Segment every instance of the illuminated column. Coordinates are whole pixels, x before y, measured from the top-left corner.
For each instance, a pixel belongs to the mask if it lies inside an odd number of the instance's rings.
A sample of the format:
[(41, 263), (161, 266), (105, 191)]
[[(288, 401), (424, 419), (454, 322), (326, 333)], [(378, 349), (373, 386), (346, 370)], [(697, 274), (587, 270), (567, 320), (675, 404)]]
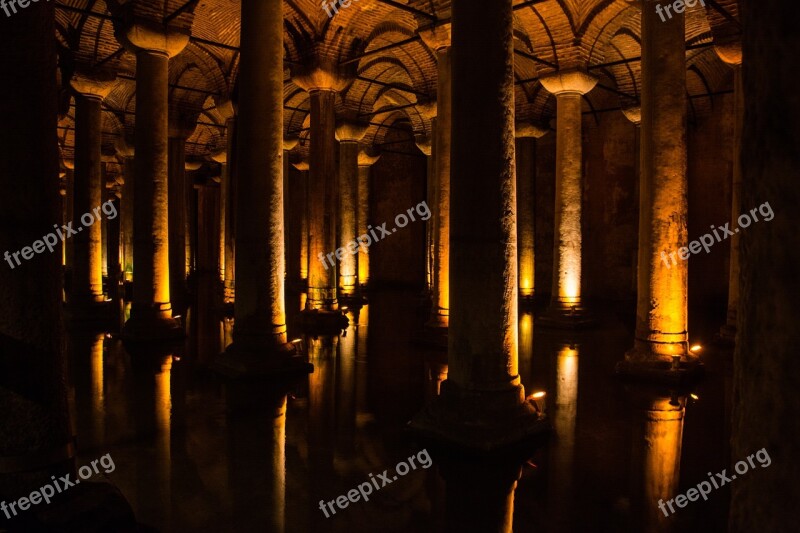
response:
[(451, 312), (449, 321), (448, 378), (441, 385), (441, 394), (412, 421), (412, 427), (446, 441), (470, 448), (492, 450), (518, 441), (542, 429), (544, 424), (534, 406), (526, 400), (518, 372), (518, 327), (515, 169), (514, 158), (514, 96), (512, 21), (511, 0), (499, 0), (489, 11), (480, 3), (460, 1), (453, 4), (452, 71), (454, 86), (461, 88), (452, 95), (452, 169), (450, 255)]
[(446, 28), (444, 36), (435, 43), (435, 49), (438, 67), (437, 108), (436, 127), (434, 131), (436, 149), (434, 162), (436, 191), (435, 205), (430, 206), (435, 220), (434, 230), (432, 301), (431, 316), (426, 324), (427, 328), (444, 329), (449, 327), (450, 305), (450, 263), (451, 175), (452, 104), (451, 53), (449, 34), (450, 28)]
[(530, 123), (517, 123), (516, 128), (516, 166), (517, 206), (519, 278), (519, 295), (523, 298), (530, 298), (534, 297), (535, 281), (534, 255), (535, 233), (535, 187), (536, 165), (536, 140), (546, 134), (548, 130)]
[(366, 132), (366, 126), (348, 122), (340, 122), (336, 129), (336, 136), (340, 143), (339, 168), (338, 206), (339, 240), (338, 248), (342, 248), (346, 251), (338, 261), (339, 271), (339, 286), (342, 296), (351, 296), (355, 294), (358, 283), (358, 246), (351, 251), (347, 245), (355, 240), (362, 233), (357, 233), (358, 207), (358, 167), (359, 142)]
[(122, 279), (121, 274), (121, 264), (120, 260), (121, 252), (121, 223), (119, 215), (121, 209), (120, 204), (120, 200), (114, 190), (109, 190), (107, 196), (107, 201), (113, 202), (114, 209), (117, 214), (114, 218), (110, 218), (104, 214), (103, 215), (107, 230), (106, 232), (107, 254), (106, 258), (108, 277), (108, 288), (109, 298), (115, 301), (120, 297), (119, 290), (119, 286)]
[(134, 295), (130, 317), (124, 326), (124, 336), (131, 341), (155, 341), (181, 337), (185, 334), (177, 321), (173, 319), (170, 298), (168, 223), (168, 60), (182, 51), (188, 42), (188, 35), (168, 32), (163, 33), (134, 24), (117, 32), (117, 37), (124, 46), (136, 55), (136, 100), (134, 180), (134, 266), (136, 273), (133, 289)]
[[(357, 218), (358, 236), (368, 234), (369, 202), (370, 193), (369, 192), (370, 168), (378, 160), (380, 156), (366, 149), (362, 149), (358, 155), (358, 214)], [(361, 288), (366, 288), (369, 283), (369, 247), (361, 245), (359, 249), (358, 268), (358, 282)]]
[(308, 200), (308, 195), (309, 163), (308, 158), (304, 158), (292, 164), (301, 174), (298, 194), (302, 196), (302, 207), (300, 211), (300, 280), (303, 284), (307, 283), (308, 278), (309, 258), (308, 249), (309, 251)]
[(185, 152), (186, 142), (196, 128), (196, 122), (187, 117), (180, 116), (177, 110), (171, 109), (169, 120), (168, 149), (168, 203), (169, 207), (168, 218), (170, 293), (173, 307), (177, 312), (184, 313), (188, 304), (187, 262), (191, 259), (187, 249), (192, 243), (186, 228), (191, 223), (188, 214), (190, 209), (189, 198), (189, 188), (192, 187), (191, 181), (187, 181)]
[[(95, 220), (92, 210), (102, 205), (105, 183), (101, 159), (102, 125), (102, 101), (110, 93), (114, 86), (113, 78), (108, 76), (97, 78), (85, 76), (77, 76), (69, 82), (76, 93), (76, 112), (74, 192), (73, 216), (72, 228), (80, 232), (72, 236), (74, 249), (74, 258), (72, 286), (68, 299), (70, 303), (76, 306), (75, 311), (81, 315), (89, 314), (91, 305), (103, 302), (102, 269), (102, 228), (101, 221)], [(81, 217), (87, 213), (86, 222), (92, 217), (93, 223), (85, 224)]]
[(227, 150), (222, 150), (210, 155), (211, 160), (221, 165), (221, 170), (219, 186), (219, 190), (218, 231), (217, 254), (219, 258), (217, 275), (220, 281), (224, 286), (225, 260), (226, 232), (226, 209), (227, 197), (229, 193), (230, 168), (227, 156)]
[(225, 240), (224, 263), (225, 267), (224, 274), (224, 297), (226, 304), (235, 301), (235, 249), (236, 235), (235, 228), (236, 216), (235, 212), (238, 170), (236, 158), (236, 122), (237, 118), (233, 116), (226, 121), (227, 141), (227, 152), (226, 159), (228, 160), (225, 185)]
[(555, 220), (553, 280), (551, 292), (551, 301), (547, 316), (547, 322), (566, 325), (577, 325), (586, 320), (581, 298), (582, 231), (581, 226), (582, 196), (582, 115), (581, 106), (582, 96), (590, 91), (597, 84), (597, 79), (579, 70), (568, 70), (539, 79), (544, 88), (556, 96), (557, 102), (556, 178), (555, 193), (556, 198)]
[(236, 298), (234, 304), (235, 317), (232, 343), (218, 363), (230, 373), (268, 374), (308, 369), (293, 356), (294, 349), (287, 341), (286, 317), (284, 295), (283, 169), (283, 10), (281, 0), (243, 0), (241, 8), (241, 62), (237, 134), (236, 249)]
[(334, 107), (336, 92), (329, 89), (314, 89), (310, 91), (311, 111), (311, 147), (308, 195), (309, 199), (309, 262), (307, 311), (317, 310), (334, 311), (338, 309), (336, 273), (340, 264), (334, 255), (332, 263), (328, 254), (336, 251), (336, 192), (335, 122)]
[(684, 14), (678, 12), (664, 23), (653, 9), (642, 9), (642, 52), (641, 163), (637, 316), (634, 345), (617, 368), (619, 372), (668, 379), (679, 375), (678, 370), (696, 367), (697, 359), (688, 349), (687, 314), (688, 285), (687, 281), (688, 265), (685, 260), (669, 260), (669, 254), (676, 254), (687, 242), (686, 112)]
[(58, 146), (56, 137), (58, 92), (55, 74), (58, 62), (55, 39), (49, 38), (55, 31), (54, 3), (38, 2), (4, 24), (0, 37), (0, 68), (5, 74), (18, 73), (15, 78), (0, 84), (0, 191), (0, 254), (17, 252), (17, 260), (3, 257), (0, 272), (0, 349), (4, 368), (0, 376), (3, 428), (0, 432), (0, 494), (21, 494), (23, 487), (37, 487), (51, 482), (51, 475), (74, 474), (75, 449), (68, 410), (63, 342), (61, 259), (57, 251), (34, 254), (25, 248), (54, 231), (53, 224), (60, 220), (58, 182)]
[[(63, 224), (66, 224), (74, 219), (74, 160), (63, 159), (63, 163), (66, 170), (65, 180), (66, 198), (66, 208), (65, 208)], [(74, 239), (67, 239), (63, 241), (65, 262), (66, 269), (66, 273), (71, 279), (71, 273), (74, 267)]]
[(283, 142), (283, 172), (284, 214), (283, 222), (284, 226), (284, 251), (285, 255), (284, 264), (285, 268), (284, 277), (285, 283), (295, 281), (297, 276), (290, 275), (290, 271), (294, 263), (290, 257), (290, 250), (292, 250), (290, 243), (292, 233), (290, 230), (292, 224), (291, 215), (291, 209), (292, 197), (290, 180), (291, 156), (291, 151), (299, 144), (299, 137), (284, 137)]
[[(732, 206), (731, 213), (731, 228), (738, 228), (738, 218), (742, 210), (741, 201), (742, 176), (741, 163), (742, 130), (744, 123), (744, 92), (742, 82), (742, 60), (740, 43), (732, 43), (726, 46), (717, 46), (716, 50), (721, 59), (732, 66), (734, 73), (734, 119), (733, 160), (731, 195)], [(720, 338), (732, 343), (735, 339), (737, 327), (737, 311), (739, 304), (740, 281), (739, 277), (740, 233), (736, 232), (731, 238), (730, 249), (728, 298), (726, 324), (720, 328)]]
[[(435, 174), (435, 154), (434, 143), (435, 135), (415, 134), (415, 143), (417, 147), (426, 157), (426, 201), (428, 206), (436, 205), (435, 198), (436, 191)], [(425, 249), (426, 269), (426, 296), (430, 298), (433, 293), (433, 265), (434, 249), (433, 245), (434, 239), (433, 223), (435, 221), (430, 219), (426, 224), (426, 245)], [(435, 105), (430, 105), (425, 109), (420, 109), (421, 105), (416, 107), (431, 123), (431, 132), (435, 131), (436, 124), (435, 109)], [(427, 115), (422, 110), (427, 110), (428, 114)]]
[(132, 281), (133, 271), (133, 224), (134, 186), (134, 149), (120, 136), (116, 142), (117, 154), (122, 168), (123, 178), (120, 207), (120, 217), (122, 257), (122, 266), (124, 281)]

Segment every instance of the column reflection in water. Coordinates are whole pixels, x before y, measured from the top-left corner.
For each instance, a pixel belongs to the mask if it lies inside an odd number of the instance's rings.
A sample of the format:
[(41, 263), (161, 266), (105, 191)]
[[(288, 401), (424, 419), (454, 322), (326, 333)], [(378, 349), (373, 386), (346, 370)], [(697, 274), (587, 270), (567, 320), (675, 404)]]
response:
[(358, 428), (369, 422), (372, 418), (368, 405), (368, 397), (367, 393), (368, 381), (368, 347), (369, 305), (365, 305), (358, 310), (355, 317), (355, 330), (357, 338), (356, 367), (356, 421)]
[(76, 430), (81, 442), (90, 447), (101, 447), (105, 437), (106, 404), (105, 392), (104, 357), (104, 334), (100, 333), (92, 335), (74, 335), (69, 339), (72, 368), (72, 381), (69, 395), (74, 395), (74, 399), (72, 419), (76, 425)]
[(343, 459), (351, 458), (355, 450), (356, 408), (356, 354), (358, 339), (356, 321), (353, 311), (347, 312), (350, 323), (344, 334), (339, 337), (339, 350), (336, 368), (337, 393), (336, 398), (336, 444), (337, 454)]
[(678, 494), (678, 488), (686, 398), (678, 395), (669, 396), (653, 393), (637, 394), (635, 401), (635, 422), (637, 426), (634, 432), (633, 455), (632, 468), (634, 481), (631, 492), (634, 505), (641, 510), (641, 515), (633, 518), (641, 522), (640, 530), (648, 532), (666, 532), (673, 531), (674, 518), (665, 516), (657, 505), (660, 499), (666, 501)]
[(564, 344), (558, 350), (556, 357), (556, 374), (554, 408), (547, 411), (552, 420), (554, 444), (551, 448), (548, 469), (550, 473), (549, 487), (550, 491), (548, 498), (553, 504), (550, 512), (551, 528), (555, 531), (570, 531), (573, 525), (574, 480), (575, 440), (578, 397), (578, 371), (579, 367), (578, 346), (574, 344)]
[(162, 514), (164, 522), (168, 529), (171, 524), (171, 507), (170, 503), (172, 499), (171, 480), (172, 463), (171, 458), (171, 439), (172, 405), (171, 383), (172, 373), (172, 356), (166, 356), (161, 363), (160, 370), (155, 376), (154, 400), (155, 404), (155, 419), (157, 434), (155, 441), (155, 447), (156, 453), (153, 474), (159, 480), (157, 485), (161, 490)]
[(513, 529), (514, 494), (521, 471), (521, 464), (512, 462), (450, 461), (443, 457), (433, 456), (434, 465), (438, 464), (446, 484), (445, 509), (446, 531), (454, 531), (463, 532), (472, 531), (506, 533), (511, 533)]
[(518, 356), (519, 374), (524, 385), (526, 391), (531, 391), (531, 386), (533, 358), (533, 315), (531, 311), (519, 309), (519, 333)]
[(333, 445), (335, 434), (335, 372), (336, 354), (339, 341), (339, 337), (322, 335), (316, 338), (310, 336), (306, 337), (306, 344), (310, 363), (314, 364), (314, 370), (308, 377), (308, 439), (310, 471), (314, 472), (331, 473), (333, 466)]
[(287, 396), (285, 389), (260, 391), (258, 403), (244, 415), (239, 410), (229, 410), (226, 416), (229, 484), (236, 523), (223, 526), (232, 531), (266, 531), (270, 533), (281, 533), (285, 532), (286, 514), (286, 424)]

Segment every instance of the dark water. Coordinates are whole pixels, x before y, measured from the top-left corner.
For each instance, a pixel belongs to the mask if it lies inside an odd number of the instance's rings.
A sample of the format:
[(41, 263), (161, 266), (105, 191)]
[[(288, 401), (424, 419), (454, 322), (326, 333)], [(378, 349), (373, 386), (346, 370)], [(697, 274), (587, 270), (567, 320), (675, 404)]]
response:
[[(206, 368), (230, 334), (230, 325), (203, 308), (206, 298), (186, 318), (191, 334), (184, 348), (169, 355), (130, 354), (113, 335), (73, 336), (69, 338), (71, 397), (79, 446), (79, 466), (108, 453), (116, 466), (108, 476), (130, 501), (139, 521), (163, 531), (551, 531), (724, 531), (730, 492), (724, 487), (665, 518), (657, 505), (729, 466), (730, 353), (711, 346), (712, 325), (693, 324), (709, 374), (690, 396), (621, 384), (613, 377), (613, 367), (632, 343), (632, 331), (609, 309), (600, 328), (577, 335), (535, 328), (530, 313), (520, 313), (520, 372), (527, 394), (545, 390), (544, 405), (554, 428), (546, 444), (531, 449), (527, 461), (485, 462), (427, 449), (406, 430), (406, 423), (434, 393), (447, 368), (441, 354), (414, 346), (411, 339), (424, 318), (418, 292), (384, 291), (372, 294), (368, 305), (349, 315), (351, 326), (339, 337), (302, 338), (316, 371), (290, 387), (229, 388)], [(319, 506), (369, 482), (375, 477), (368, 496), (326, 515)], [(414, 456), (416, 466), (395, 480), (396, 466)], [(376, 477), (386, 470), (390, 483), (375, 490)], [(291, 296), (291, 309), (300, 309), (301, 296)]]

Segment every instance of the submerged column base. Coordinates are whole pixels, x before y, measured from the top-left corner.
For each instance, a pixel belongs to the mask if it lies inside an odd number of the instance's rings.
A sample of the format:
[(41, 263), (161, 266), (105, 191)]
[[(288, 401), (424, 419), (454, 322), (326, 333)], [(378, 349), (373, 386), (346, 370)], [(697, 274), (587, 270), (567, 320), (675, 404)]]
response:
[(132, 304), (130, 317), (123, 327), (122, 335), (123, 341), (135, 343), (156, 342), (165, 342), (181, 340), (187, 336), (180, 322), (171, 316), (171, 310), (168, 306), (167, 310), (150, 307), (143, 307)]
[[(687, 343), (675, 343), (668, 346), (637, 340), (635, 346), (625, 354), (625, 359), (617, 363), (615, 371), (619, 377), (630, 380), (674, 385), (690, 383), (701, 378), (704, 374), (704, 366), (697, 356), (691, 353), (688, 349)], [(668, 353), (671, 347), (673, 353)]]
[(259, 347), (238, 343), (234, 341), (215, 360), (211, 365), (211, 369), (221, 375), (230, 379), (242, 380), (253, 379), (281, 379), (312, 372), (314, 367), (308, 361), (306, 357), (295, 344), (289, 343), (272, 346), (266, 345)]
[(543, 413), (539, 412), (534, 403), (526, 400), (524, 396), (524, 388), (519, 384), (505, 390), (489, 391), (464, 389), (449, 380), (441, 382), (441, 394), (437, 397), (409, 422), (411, 429), (435, 441), (462, 449), (483, 452), (492, 452), (523, 443), (548, 431), (550, 426)]
[(299, 326), (303, 332), (310, 334), (338, 334), (349, 325), (349, 320), (341, 310), (306, 309), (300, 312), (299, 321)]
[(552, 302), (545, 313), (537, 318), (537, 324), (545, 327), (561, 329), (578, 329), (589, 328), (597, 325), (598, 321), (596, 317), (588, 311), (581, 301), (571, 302), (573, 303), (560, 301)]

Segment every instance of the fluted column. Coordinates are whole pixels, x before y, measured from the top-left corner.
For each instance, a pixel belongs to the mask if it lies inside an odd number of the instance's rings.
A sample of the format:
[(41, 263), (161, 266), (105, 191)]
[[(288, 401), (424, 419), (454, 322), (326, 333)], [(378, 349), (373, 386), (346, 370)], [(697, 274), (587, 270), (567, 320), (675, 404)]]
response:
[(678, 13), (663, 22), (653, 9), (642, 9), (641, 169), (637, 314), (634, 345), (618, 368), (619, 371), (658, 377), (676, 376), (678, 368), (694, 367), (698, 359), (688, 351), (687, 311), (688, 285), (688, 265), (686, 261), (662, 261), (662, 253), (667, 257), (687, 244), (687, 189), (686, 114), (684, 14)]
[[(363, 148), (358, 155), (358, 215), (357, 219), (358, 231), (358, 236), (368, 234), (368, 228), (370, 189), (369, 185), (370, 177), (370, 168), (381, 156)], [(358, 270), (358, 283), (361, 288), (366, 288), (369, 284), (369, 247), (363, 245), (359, 247)]]
[(530, 123), (517, 123), (516, 128), (516, 161), (517, 215), (519, 278), (519, 296), (528, 300), (533, 297), (535, 292), (535, 198), (536, 156), (537, 145), (535, 140), (546, 134), (548, 130)]
[(117, 37), (125, 47), (136, 54), (136, 102), (134, 180), (134, 270), (133, 301), (130, 317), (125, 325), (124, 336), (131, 341), (153, 341), (183, 337), (183, 330), (173, 318), (170, 296), (168, 221), (168, 60), (181, 52), (188, 42), (188, 35), (167, 32), (163, 33), (132, 24), (123, 31), (117, 31)]
[(557, 325), (577, 325), (586, 320), (581, 294), (582, 288), (581, 263), (582, 259), (582, 230), (581, 226), (583, 173), (582, 142), (582, 115), (581, 106), (582, 96), (590, 91), (597, 83), (597, 79), (579, 70), (567, 70), (540, 79), (544, 88), (556, 96), (557, 102), (556, 179), (555, 227), (551, 300), (547, 318)]
[(452, 73), (454, 90), (452, 105), (452, 166), (450, 255), (452, 259), (450, 272), (449, 371), (447, 380), (442, 383), (440, 396), (412, 421), (412, 428), (473, 449), (492, 450), (519, 440), (541, 428), (541, 421), (533, 405), (526, 400), (518, 372), (518, 329), (515, 167), (514, 162), (514, 80), (511, 0), (499, 0), (488, 10), (483, 4), (462, 0), (455, 0), (452, 11)]
[[(732, 166), (731, 203), (731, 228), (738, 227), (738, 218), (742, 210), (741, 199), (742, 179), (741, 158), (742, 134), (744, 122), (744, 91), (742, 83), (742, 67), (741, 45), (737, 42), (724, 47), (717, 47), (717, 52), (721, 59), (732, 66), (734, 75), (734, 128)], [(730, 243), (729, 277), (726, 322), (720, 329), (720, 338), (732, 343), (736, 337), (740, 287), (740, 232), (735, 232), (731, 238)]]
[(102, 228), (101, 220), (87, 226), (80, 221), (81, 216), (102, 205), (105, 188), (101, 149), (102, 135), (102, 101), (114, 87), (113, 76), (103, 76), (91, 77), (77, 75), (70, 83), (76, 94), (75, 170), (74, 175), (73, 218), (72, 227), (80, 232), (73, 235), (74, 259), (72, 285), (68, 300), (77, 315), (85, 315), (91, 312), (89, 306), (103, 302), (103, 285)]
[(359, 142), (366, 132), (366, 127), (360, 124), (342, 121), (337, 125), (336, 136), (339, 141), (339, 168), (338, 207), (339, 239), (337, 248), (342, 248), (346, 251), (338, 261), (339, 273), (339, 280), (338, 285), (342, 296), (353, 297), (358, 286), (358, 253), (360, 246), (350, 249), (357, 238), (362, 233), (357, 233), (358, 211), (358, 172)]

